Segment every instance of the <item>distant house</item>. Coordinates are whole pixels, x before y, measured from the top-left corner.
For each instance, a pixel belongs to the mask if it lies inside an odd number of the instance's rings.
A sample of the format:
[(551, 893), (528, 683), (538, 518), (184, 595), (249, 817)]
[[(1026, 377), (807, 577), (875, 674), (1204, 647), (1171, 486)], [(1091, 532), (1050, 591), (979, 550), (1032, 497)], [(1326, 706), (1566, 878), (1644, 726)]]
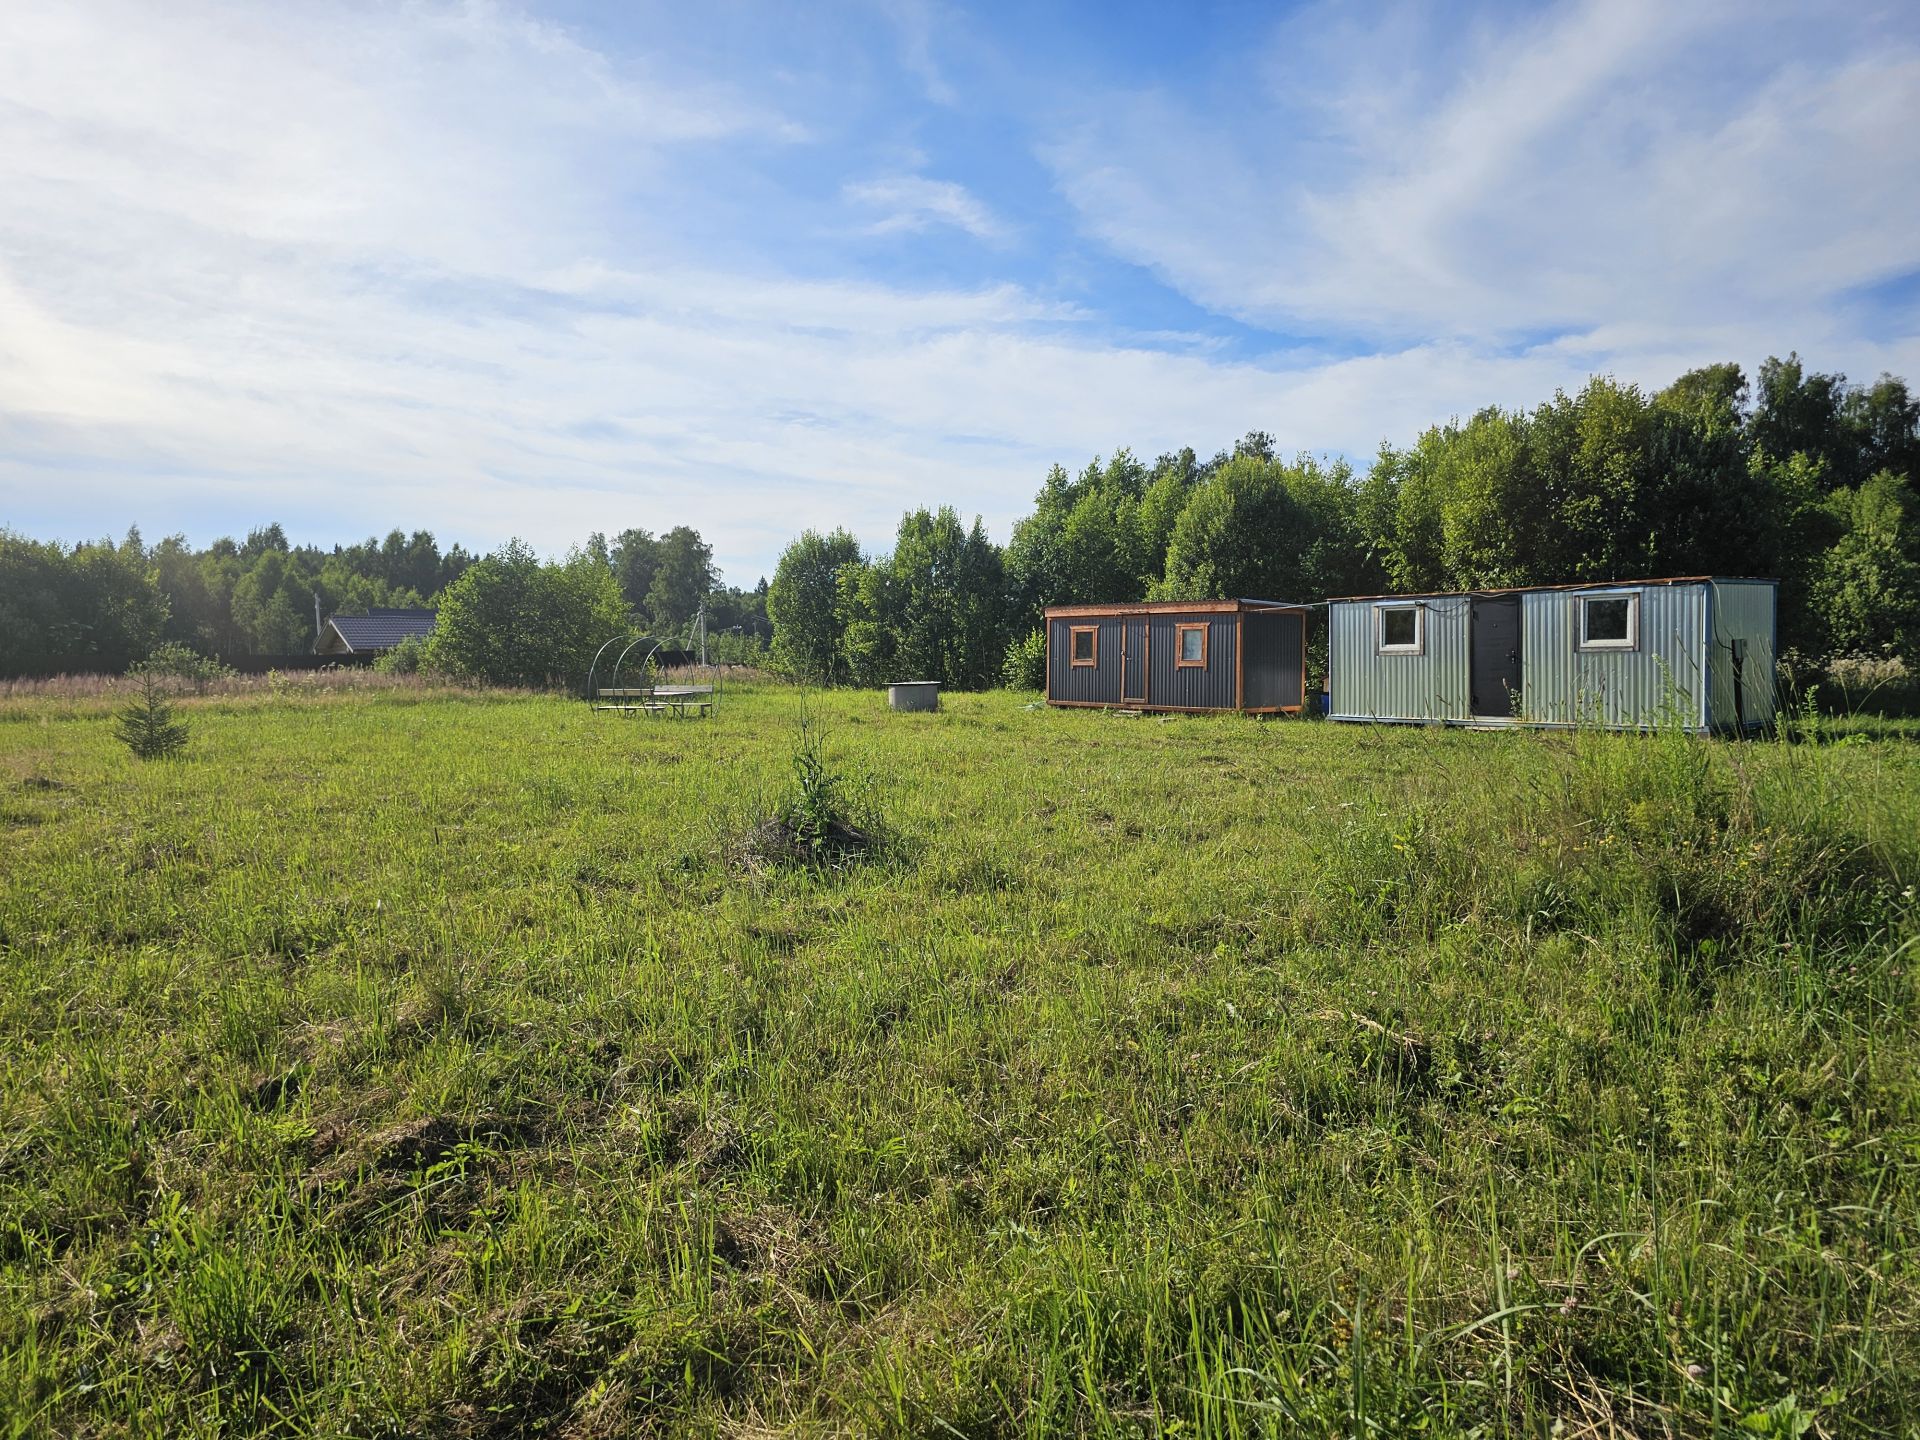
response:
[(324, 655), (378, 655), (391, 650), (410, 638), (426, 639), (432, 632), (437, 618), (436, 610), (420, 608), (387, 608), (373, 607), (364, 615), (334, 615), (325, 622), (315, 643), (315, 652)]

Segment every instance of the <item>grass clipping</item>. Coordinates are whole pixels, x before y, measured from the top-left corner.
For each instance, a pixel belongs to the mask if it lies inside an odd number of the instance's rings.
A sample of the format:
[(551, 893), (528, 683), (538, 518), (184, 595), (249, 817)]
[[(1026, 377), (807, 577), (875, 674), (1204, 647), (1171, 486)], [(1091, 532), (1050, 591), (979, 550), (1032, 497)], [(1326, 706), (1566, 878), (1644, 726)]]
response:
[(827, 758), (823, 730), (803, 711), (792, 761), (791, 779), (769, 815), (750, 828), (740, 844), (738, 859), (747, 869), (798, 868), (822, 871), (844, 870), (878, 858), (888, 849), (889, 833), (879, 814), (870, 779), (834, 767)]

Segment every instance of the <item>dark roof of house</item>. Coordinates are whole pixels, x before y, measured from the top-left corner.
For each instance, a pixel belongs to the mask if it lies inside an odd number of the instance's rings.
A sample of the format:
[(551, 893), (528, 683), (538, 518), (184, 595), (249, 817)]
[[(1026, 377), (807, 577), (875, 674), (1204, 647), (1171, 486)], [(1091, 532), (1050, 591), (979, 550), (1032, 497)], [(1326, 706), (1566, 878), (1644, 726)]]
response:
[(354, 652), (360, 652), (393, 648), (408, 638), (429, 636), (434, 627), (437, 611), (430, 609), (392, 608), (373, 607), (363, 616), (334, 615), (328, 622)]

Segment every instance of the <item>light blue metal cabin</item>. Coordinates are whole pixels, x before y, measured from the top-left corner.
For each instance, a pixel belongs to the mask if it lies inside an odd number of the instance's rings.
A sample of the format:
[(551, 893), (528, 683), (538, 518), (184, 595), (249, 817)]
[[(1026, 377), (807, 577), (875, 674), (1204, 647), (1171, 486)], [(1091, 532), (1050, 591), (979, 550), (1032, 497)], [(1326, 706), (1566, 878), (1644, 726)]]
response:
[(1672, 723), (1693, 732), (1746, 730), (1769, 724), (1775, 716), (1777, 580), (1689, 577), (1585, 585), (1437, 594), (1340, 598), (1328, 602), (1330, 715), (1344, 721), (1644, 729)]

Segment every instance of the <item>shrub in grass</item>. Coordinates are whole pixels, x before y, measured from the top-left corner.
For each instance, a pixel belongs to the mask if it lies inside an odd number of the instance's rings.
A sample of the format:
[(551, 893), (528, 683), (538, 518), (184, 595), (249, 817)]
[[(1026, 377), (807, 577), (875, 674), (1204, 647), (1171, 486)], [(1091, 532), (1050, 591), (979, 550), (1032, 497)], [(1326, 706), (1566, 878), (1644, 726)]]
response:
[(159, 759), (174, 756), (184, 749), (191, 730), (186, 721), (175, 717), (162, 676), (151, 669), (140, 668), (134, 673), (139, 689), (129, 703), (118, 712), (115, 735), (140, 759)]
[(1024, 637), (1013, 640), (1007, 647), (1004, 658), (1002, 677), (1005, 686), (1012, 689), (1039, 690), (1045, 687), (1046, 638), (1041, 630), (1035, 629)]
[(138, 674), (149, 673), (191, 685), (197, 694), (204, 695), (211, 684), (234, 678), (238, 672), (216, 658), (199, 654), (190, 647), (176, 642), (169, 642), (158, 647), (143, 661), (132, 667), (129, 673)]
[(841, 868), (874, 856), (882, 846), (883, 828), (867, 781), (833, 765), (827, 756), (823, 730), (803, 711), (792, 759), (790, 782), (768, 818), (753, 830), (747, 847), (749, 863), (770, 863), (822, 869)]
[(419, 636), (407, 636), (397, 645), (375, 660), (373, 667), (376, 673), (406, 675), (418, 674), (423, 668), (427, 647), (427, 641)]

